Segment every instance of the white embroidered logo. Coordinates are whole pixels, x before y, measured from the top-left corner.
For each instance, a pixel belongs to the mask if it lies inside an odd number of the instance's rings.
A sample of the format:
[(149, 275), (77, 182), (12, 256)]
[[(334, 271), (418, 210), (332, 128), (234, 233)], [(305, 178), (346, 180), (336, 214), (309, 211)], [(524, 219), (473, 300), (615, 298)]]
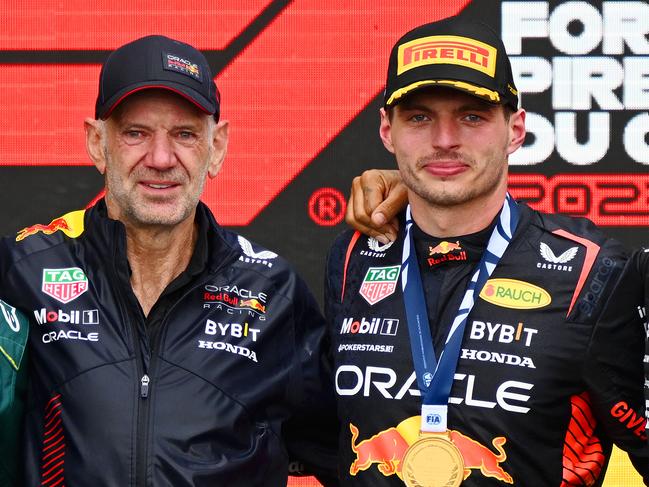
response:
[(238, 241), (245, 255), (239, 257), (239, 261), (256, 264), (261, 264), (272, 269), (273, 263), (269, 261), (277, 257), (279, 255), (269, 250), (263, 250), (258, 252), (254, 252), (251, 242), (241, 236), (238, 236)]
[(564, 264), (572, 260), (576, 256), (578, 251), (578, 247), (572, 247), (567, 250), (560, 255), (556, 256), (550, 247), (541, 241), (540, 246), (540, 253), (543, 258), (548, 262), (556, 264)]
[(382, 244), (377, 240), (373, 237), (369, 237), (368, 240), (368, 246), (372, 251), (377, 252), (382, 252), (386, 250), (392, 246), (394, 242), (389, 242), (386, 244)]
[(16, 309), (8, 304), (1, 300), (0, 301), (0, 307), (5, 320), (10, 329), (16, 333), (20, 331), (20, 322), (18, 318), (17, 319)]
[(272, 251), (264, 250), (259, 252), (255, 252), (250, 241), (241, 236), (238, 236), (238, 241), (245, 255), (249, 257), (254, 259), (258, 259), (267, 260), (276, 258), (278, 255)]

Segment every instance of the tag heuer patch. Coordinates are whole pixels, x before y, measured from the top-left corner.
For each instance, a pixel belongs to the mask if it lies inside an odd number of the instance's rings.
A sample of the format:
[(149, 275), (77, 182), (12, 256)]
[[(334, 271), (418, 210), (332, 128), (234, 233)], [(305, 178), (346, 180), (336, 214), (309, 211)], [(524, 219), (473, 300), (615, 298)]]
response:
[(83, 270), (77, 267), (70, 268), (48, 269), (43, 269), (42, 288), (43, 293), (54, 298), (60, 302), (65, 304), (75, 299), (88, 290), (88, 280)]
[(400, 266), (381, 267), (370, 267), (367, 272), (360, 287), (359, 293), (371, 306), (391, 295), (395, 292), (400, 271)]

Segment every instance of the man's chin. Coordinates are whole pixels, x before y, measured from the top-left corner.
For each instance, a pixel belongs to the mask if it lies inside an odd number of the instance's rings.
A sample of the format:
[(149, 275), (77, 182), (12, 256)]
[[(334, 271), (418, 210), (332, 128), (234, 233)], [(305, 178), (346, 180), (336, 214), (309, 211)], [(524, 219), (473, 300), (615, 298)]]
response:
[(183, 208), (179, 208), (175, 205), (149, 205), (141, 206), (131, 212), (131, 220), (136, 224), (143, 226), (159, 226), (172, 227), (181, 223), (189, 217), (189, 213)]
[(442, 207), (450, 207), (459, 205), (471, 200), (475, 196), (471, 191), (467, 191), (466, 184), (456, 184), (449, 182), (445, 182), (441, 184), (423, 185), (418, 189), (412, 189), (417, 195), (431, 205)]

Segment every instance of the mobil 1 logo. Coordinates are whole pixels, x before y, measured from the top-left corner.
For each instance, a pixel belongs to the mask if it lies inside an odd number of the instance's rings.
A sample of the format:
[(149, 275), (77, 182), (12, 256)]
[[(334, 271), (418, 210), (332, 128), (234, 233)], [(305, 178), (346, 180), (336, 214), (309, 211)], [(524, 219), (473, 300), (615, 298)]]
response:
[(360, 320), (349, 317), (350, 318), (344, 318), (341, 326), (340, 333), (342, 335), (346, 334), (377, 335), (395, 336), (397, 333), (399, 323), (399, 319), (387, 318), (370, 318), (369, 320), (363, 317)]

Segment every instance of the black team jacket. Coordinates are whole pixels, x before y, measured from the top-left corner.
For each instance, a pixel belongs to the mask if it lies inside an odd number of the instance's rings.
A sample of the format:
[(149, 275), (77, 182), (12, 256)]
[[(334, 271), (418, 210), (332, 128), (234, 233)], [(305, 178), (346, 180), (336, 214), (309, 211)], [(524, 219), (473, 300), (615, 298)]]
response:
[(204, 204), (198, 206), (196, 220), (200, 235), (188, 268), (167, 287), (146, 318), (131, 288), (124, 225), (108, 218), (103, 200), (87, 211), (72, 212), (48, 225), (36, 225), (2, 241), (0, 272), (3, 298), (30, 318), (29, 356), (30, 382), (27, 397), (24, 442), (24, 485), (91, 485), (96, 487), (155, 486), (285, 486), (288, 474), (309, 470), (334, 486), (336, 429), (324, 322), (311, 293), (283, 259), (220, 227)]

